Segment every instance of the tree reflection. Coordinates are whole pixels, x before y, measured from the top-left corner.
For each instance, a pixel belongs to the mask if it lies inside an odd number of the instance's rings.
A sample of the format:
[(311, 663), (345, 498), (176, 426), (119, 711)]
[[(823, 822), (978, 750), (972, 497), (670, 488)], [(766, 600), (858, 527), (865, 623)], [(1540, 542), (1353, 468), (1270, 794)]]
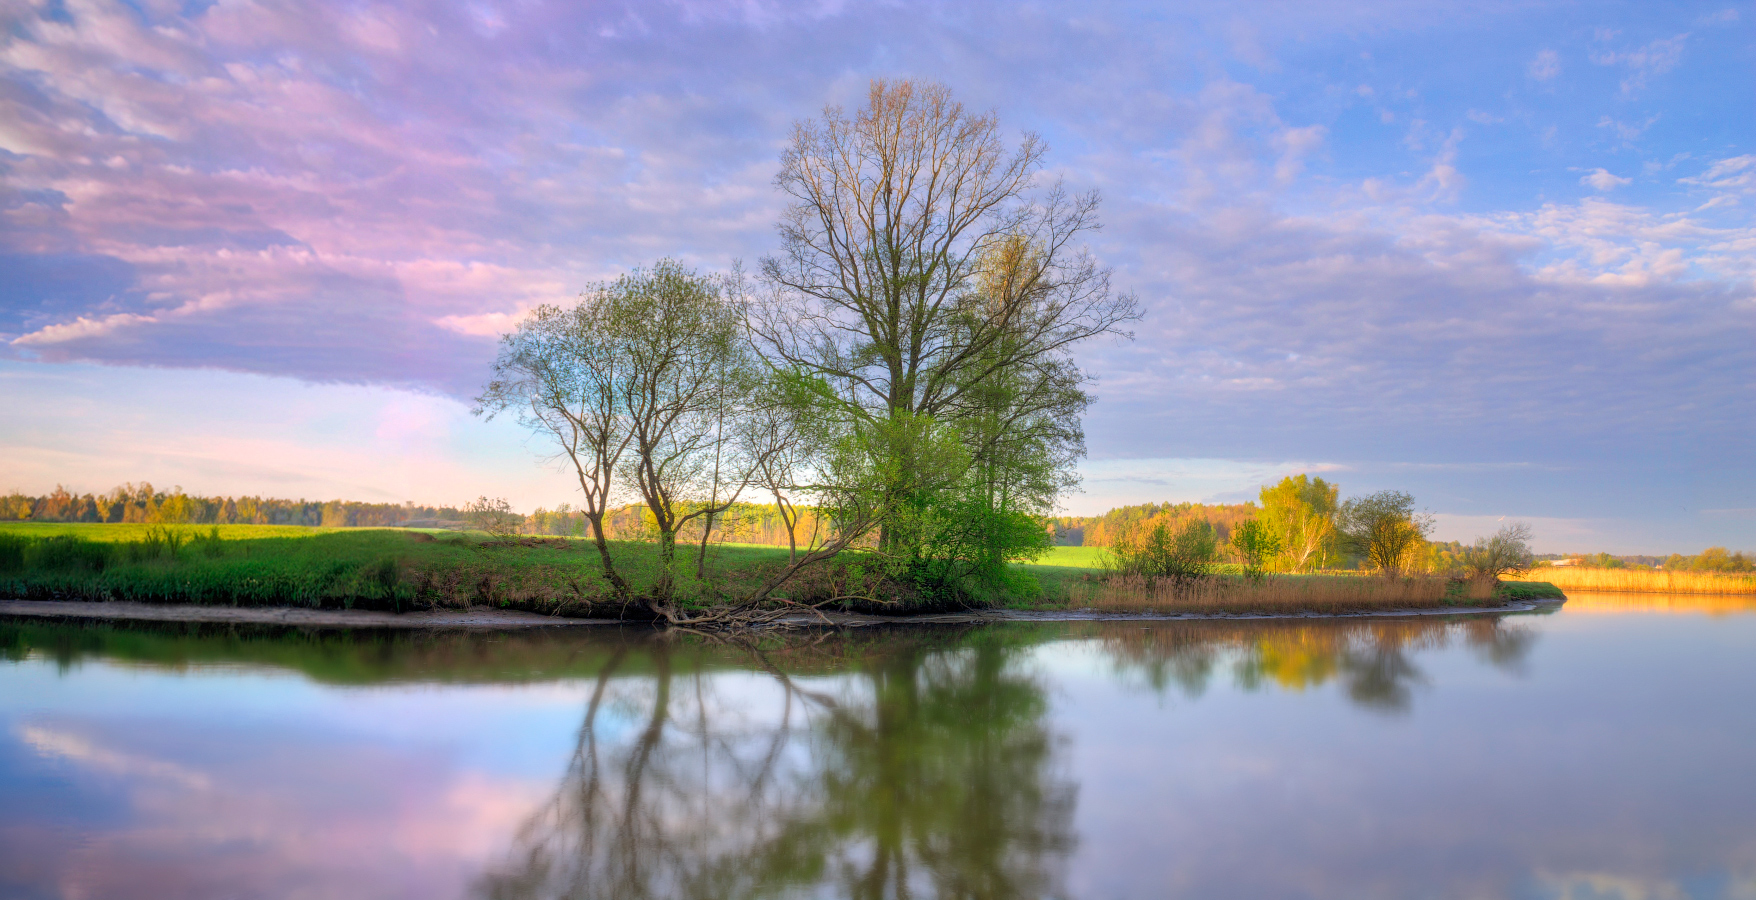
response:
[(1535, 632), (1495, 617), (1470, 619), (1460, 623), (1429, 619), (1313, 623), (1203, 620), (1155, 623), (1151, 626), (1108, 624), (1098, 635), (1117, 670), (1141, 679), (1157, 693), (1176, 688), (1191, 698), (1204, 694), (1216, 670), (1229, 663), (1236, 683), (1248, 691), (1271, 685), (1296, 691), (1338, 680), (1349, 699), (1366, 708), (1396, 714), (1410, 709), (1414, 687), (1427, 680), (1411, 656), (1415, 651), (1440, 649), (1460, 641), (1492, 666), (1519, 673), (1535, 640)]
[(1229, 671), (1239, 687), (1300, 690), (1337, 681), (1353, 702), (1377, 711), (1405, 711), (1424, 676), (1413, 660), (1416, 652), (1463, 643), (1492, 665), (1516, 670), (1530, 650), (1532, 634), (1493, 618), (1459, 624), (1428, 620), (1299, 623), (1207, 621), (1097, 624), (1091, 627), (874, 630), (739, 643), (675, 635), (628, 638), (598, 670), (568, 772), (554, 796), (518, 831), (510, 857), (476, 886), (484, 898), (728, 898), (829, 895), (882, 900), (918, 897), (1019, 898), (1064, 895), (1062, 869), (1075, 844), (1071, 823), (1076, 789), (1058, 762), (1063, 741), (1049, 728), (1046, 686), (1020, 655), (1046, 638), (1094, 638), (1117, 669), (1158, 689), (1201, 695), (1217, 672)]
[[(1011, 661), (1015, 651), (995, 641), (893, 633), (862, 647), (846, 640), (710, 647), (658, 640), (626, 646), (598, 674), (568, 773), (553, 798), (519, 830), (511, 860), (477, 885), (484, 897), (738, 898), (821, 893), (862, 898), (948, 897), (1003, 898), (1058, 895), (1062, 863), (1072, 848), (1073, 785), (1058, 772), (1043, 685)], [(809, 673), (852, 670), (830, 694)], [(745, 673), (708, 673), (729, 652), (744, 662)], [(648, 677), (620, 677), (637, 669)]]

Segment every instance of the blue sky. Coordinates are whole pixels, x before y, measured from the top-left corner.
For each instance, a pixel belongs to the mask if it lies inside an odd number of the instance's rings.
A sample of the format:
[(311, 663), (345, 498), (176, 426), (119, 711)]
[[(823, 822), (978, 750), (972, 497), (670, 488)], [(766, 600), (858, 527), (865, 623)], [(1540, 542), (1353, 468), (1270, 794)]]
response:
[(1749, 3), (776, 4), (22, 3), (0, 17), (0, 488), (96, 490), (143, 479), (199, 491), (452, 502), (487, 492), (524, 506), (568, 500), (567, 484), (515, 430), (467, 415), (500, 332), (533, 304), (570, 298), (584, 283), (669, 254), (709, 270), (772, 253), (781, 199), (771, 183), (791, 122), (831, 104), (856, 105), (873, 76), (930, 78), (1051, 144), (1047, 176), (1103, 192), (1105, 228), (1092, 245), (1147, 310), (1132, 343), (1089, 346), (1084, 360), (1097, 377), (1084, 492), (1067, 499), (1077, 513), (1143, 500), (1240, 500), (1285, 472), (1318, 471), (1351, 493), (1402, 487), (1440, 516), (1440, 537), (1471, 538), (1505, 517), (1532, 521), (1544, 548), (1663, 552), (1720, 544), (1756, 550), (1756, 116), (1756, 8)]

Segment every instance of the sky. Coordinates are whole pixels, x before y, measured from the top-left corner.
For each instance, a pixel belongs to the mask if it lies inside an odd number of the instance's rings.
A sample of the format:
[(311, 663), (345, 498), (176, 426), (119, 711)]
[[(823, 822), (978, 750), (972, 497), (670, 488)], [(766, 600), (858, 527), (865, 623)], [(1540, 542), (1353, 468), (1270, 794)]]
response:
[(708, 272), (775, 253), (782, 197), (772, 183), (793, 122), (861, 102), (873, 77), (930, 79), (1050, 146), (1041, 183), (1102, 192), (1104, 228), (1089, 245), (1145, 310), (1130, 341), (1103, 339), (1079, 351), (1094, 380), (1083, 488), (1064, 502), (1074, 514), (1145, 501), (1243, 502), (1281, 475), (1308, 471), (1339, 483), (1344, 496), (1401, 488), (1438, 517), (1437, 538), (1468, 540), (1513, 519), (1533, 524), (1539, 550), (1659, 553), (1756, 544), (1756, 3), (1497, 2), (879, 3), (564, 3), (56, 2), (0, 1), (0, 489), (101, 491), (128, 480), (210, 493), (453, 503), (486, 493), (525, 509), (574, 499), (544, 447), (509, 423), (470, 415), (500, 335), (534, 304), (567, 301), (587, 284), (669, 255)]

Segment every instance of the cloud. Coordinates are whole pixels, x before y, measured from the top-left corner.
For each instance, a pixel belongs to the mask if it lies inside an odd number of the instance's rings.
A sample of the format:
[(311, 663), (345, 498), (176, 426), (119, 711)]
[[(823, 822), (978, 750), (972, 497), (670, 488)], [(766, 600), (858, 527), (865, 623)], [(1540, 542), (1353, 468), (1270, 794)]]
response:
[(1561, 69), (1559, 56), (1553, 49), (1545, 49), (1538, 52), (1527, 66), (1527, 72), (1530, 77), (1538, 81), (1546, 81), (1551, 80), (1559, 74)]
[(1679, 179), (1679, 183), (1735, 194), (1756, 194), (1756, 155), (1743, 155), (1716, 161), (1698, 176)]
[(1597, 127), (1609, 129), (1613, 131), (1621, 141), (1629, 144), (1646, 132), (1661, 117), (1653, 115), (1638, 123), (1632, 123), (1624, 122), (1606, 115), (1601, 117), (1597, 123)]
[(1601, 192), (1607, 192), (1619, 187), (1632, 183), (1632, 179), (1613, 175), (1601, 167), (1580, 179), (1580, 183)]
[[(1670, 38), (1655, 40), (1643, 46), (1630, 50), (1594, 52), (1591, 57), (1593, 62), (1605, 66), (1620, 66), (1627, 69), (1628, 73), (1620, 84), (1624, 95), (1634, 94), (1646, 87), (1650, 78), (1668, 72), (1677, 66), (1681, 60), (1688, 32)], [(1604, 41), (1613, 36), (1603, 36)]]

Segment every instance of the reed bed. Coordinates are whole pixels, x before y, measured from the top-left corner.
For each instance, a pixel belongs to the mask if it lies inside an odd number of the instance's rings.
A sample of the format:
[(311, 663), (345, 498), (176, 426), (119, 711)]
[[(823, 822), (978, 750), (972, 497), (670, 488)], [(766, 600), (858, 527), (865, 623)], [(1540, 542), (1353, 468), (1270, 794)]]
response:
[(1548, 582), (1563, 590), (1646, 593), (1700, 594), (1756, 594), (1756, 573), (1729, 573), (1630, 569), (1555, 567), (1540, 567), (1518, 576), (1508, 576), (1507, 580)]
[(1109, 612), (1211, 613), (1250, 614), (1337, 613), (1400, 609), (1501, 605), (1492, 582), (1456, 582), (1441, 576), (1390, 578), (1368, 576), (1310, 575), (1273, 575), (1254, 580), (1240, 577), (1214, 576), (1189, 582), (1116, 575), (1105, 579), (1080, 582), (1069, 585), (1069, 605)]

